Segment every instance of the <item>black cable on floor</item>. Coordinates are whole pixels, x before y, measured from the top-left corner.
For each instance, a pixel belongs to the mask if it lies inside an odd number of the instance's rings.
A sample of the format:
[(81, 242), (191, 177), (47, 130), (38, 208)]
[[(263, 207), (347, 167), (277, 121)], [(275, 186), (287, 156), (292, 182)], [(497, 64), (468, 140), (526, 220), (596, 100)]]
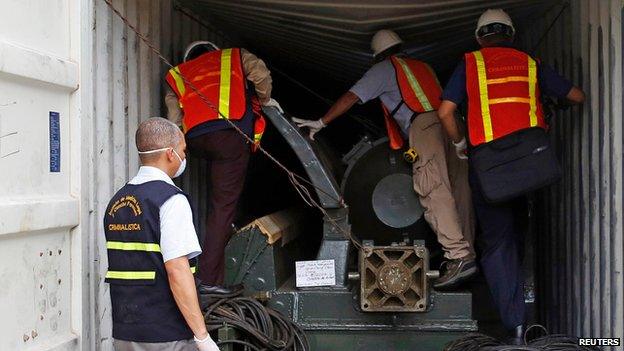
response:
[(446, 345), (443, 351), (599, 351), (599, 347), (593, 347), (578, 345), (578, 338), (562, 335), (548, 335), (528, 341), (528, 345), (505, 345), (501, 342), (489, 336), (482, 334), (470, 334), (466, 336), (453, 341)]
[(218, 344), (238, 344), (248, 346), (253, 350), (282, 351), (309, 351), (310, 347), (304, 332), (300, 327), (277, 311), (263, 305), (253, 298), (238, 297), (216, 299), (202, 305), (208, 331), (216, 330), (226, 325), (237, 330), (242, 340), (225, 340)]

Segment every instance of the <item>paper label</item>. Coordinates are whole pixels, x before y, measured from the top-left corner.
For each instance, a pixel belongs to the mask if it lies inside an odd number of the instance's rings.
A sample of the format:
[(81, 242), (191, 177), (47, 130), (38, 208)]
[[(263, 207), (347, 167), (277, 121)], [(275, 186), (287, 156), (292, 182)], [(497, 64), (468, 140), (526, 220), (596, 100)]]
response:
[(335, 260), (315, 260), (311, 261), (296, 261), (296, 287), (309, 287), (332, 286), (336, 284), (335, 267)]

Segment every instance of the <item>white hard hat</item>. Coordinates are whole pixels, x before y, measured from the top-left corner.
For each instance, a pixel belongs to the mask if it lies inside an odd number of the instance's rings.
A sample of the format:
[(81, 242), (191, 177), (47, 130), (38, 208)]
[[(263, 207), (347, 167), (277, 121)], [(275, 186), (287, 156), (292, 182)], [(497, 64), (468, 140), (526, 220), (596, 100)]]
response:
[(499, 23), (507, 26), (511, 28), (511, 35), (515, 34), (515, 29), (512, 21), (508, 14), (504, 10), (500, 9), (488, 9), (479, 18), (475, 32), (475, 38), (480, 39), (478, 33), (481, 28), (494, 23)]
[(371, 48), (375, 56), (390, 48), (394, 46), (402, 43), (402, 41), (398, 35), (394, 31), (390, 30), (383, 29), (378, 31), (373, 37), (371, 41)]
[(183, 58), (183, 60), (185, 63), (188, 59), (190, 53), (194, 50), (199, 48), (200, 47), (206, 47), (207, 51), (211, 51), (218, 50), (220, 48), (213, 43), (209, 41), (196, 41), (190, 44), (189, 44), (185, 52)]

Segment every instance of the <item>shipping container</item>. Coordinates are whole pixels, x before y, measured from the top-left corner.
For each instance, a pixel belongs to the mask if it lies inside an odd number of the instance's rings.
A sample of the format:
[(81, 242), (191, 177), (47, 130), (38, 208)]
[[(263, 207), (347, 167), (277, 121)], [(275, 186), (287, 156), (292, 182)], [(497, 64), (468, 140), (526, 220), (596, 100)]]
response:
[[(623, 1), (613, 0), (571, 0), (567, 1), (501, 0), (280, 1), (272, 0), (110, 0), (127, 22), (114, 13), (105, 0), (3, 0), (0, 16), (0, 256), (0, 350), (112, 350), (109, 286), (103, 282), (107, 264), (102, 218), (110, 197), (136, 173), (140, 165), (133, 135), (139, 123), (150, 116), (165, 116), (163, 77), (169, 68), (162, 59), (178, 64), (187, 45), (196, 40), (209, 40), (221, 47), (244, 47), (265, 60), (272, 71), (275, 97), (290, 114), (317, 119), (327, 107), (324, 100), (334, 100), (364, 73), (371, 63), (370, 38), (380, 28), (396, 29), (410, 55), (431, 63), (444, 84), (464, 52), (475, 49), (474, 30), (478, 16), (488, 8), (505, 8), (515, 21), (518, 45), (554, 68), (584, 90), (588, 98), (584, 105), (558, 112), (551, 122), (551, 133), (564, 173), (562, 181), (536, 194), (531, 211), (533, 234), (528, 238), (531, 261), (528, 271), (537, 320), (551, 332), (586, 337), (624, 337), (624, 221), (622, 92), (623, 86)], [(357, 124), (346, 118), (325, 132), (336, 154), (346, 154), (368, 128), (383, 127), (378, 110), (364, 106), (356, 111), (371, 122)], [(180, 184), (190, 194), (199, 213), (207, 212), (207, 164), (192, 158)], [(271, 180), (285, 200), (269, 202), (261, 210), (245, 201), (237, 225), (293, 204), (303, 205), (282, 173)], [(266, 147), (291, 167), (302, 166), (272, 125)], [(271, 169), (270, 163), (260, 154), (255, 154), (256, 169)], [(126, 24), (134, 26), (160, 52), (161, 58)], [(269, 176), (260, 171), (251, 171), (257, 180)], [(253, 192), (254, 180), (246, 186)]]

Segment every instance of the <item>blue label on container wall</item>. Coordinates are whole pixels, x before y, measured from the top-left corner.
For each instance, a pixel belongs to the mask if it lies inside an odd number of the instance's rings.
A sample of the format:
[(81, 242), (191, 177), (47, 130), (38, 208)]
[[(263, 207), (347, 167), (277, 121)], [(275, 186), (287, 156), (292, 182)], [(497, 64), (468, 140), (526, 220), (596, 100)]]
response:
[(60, 172), (61, 162), (61, 152), (60, 129), (60, 116), (58, 112), (49, 111), (49, 123), (50, 145), (50, 172)]

